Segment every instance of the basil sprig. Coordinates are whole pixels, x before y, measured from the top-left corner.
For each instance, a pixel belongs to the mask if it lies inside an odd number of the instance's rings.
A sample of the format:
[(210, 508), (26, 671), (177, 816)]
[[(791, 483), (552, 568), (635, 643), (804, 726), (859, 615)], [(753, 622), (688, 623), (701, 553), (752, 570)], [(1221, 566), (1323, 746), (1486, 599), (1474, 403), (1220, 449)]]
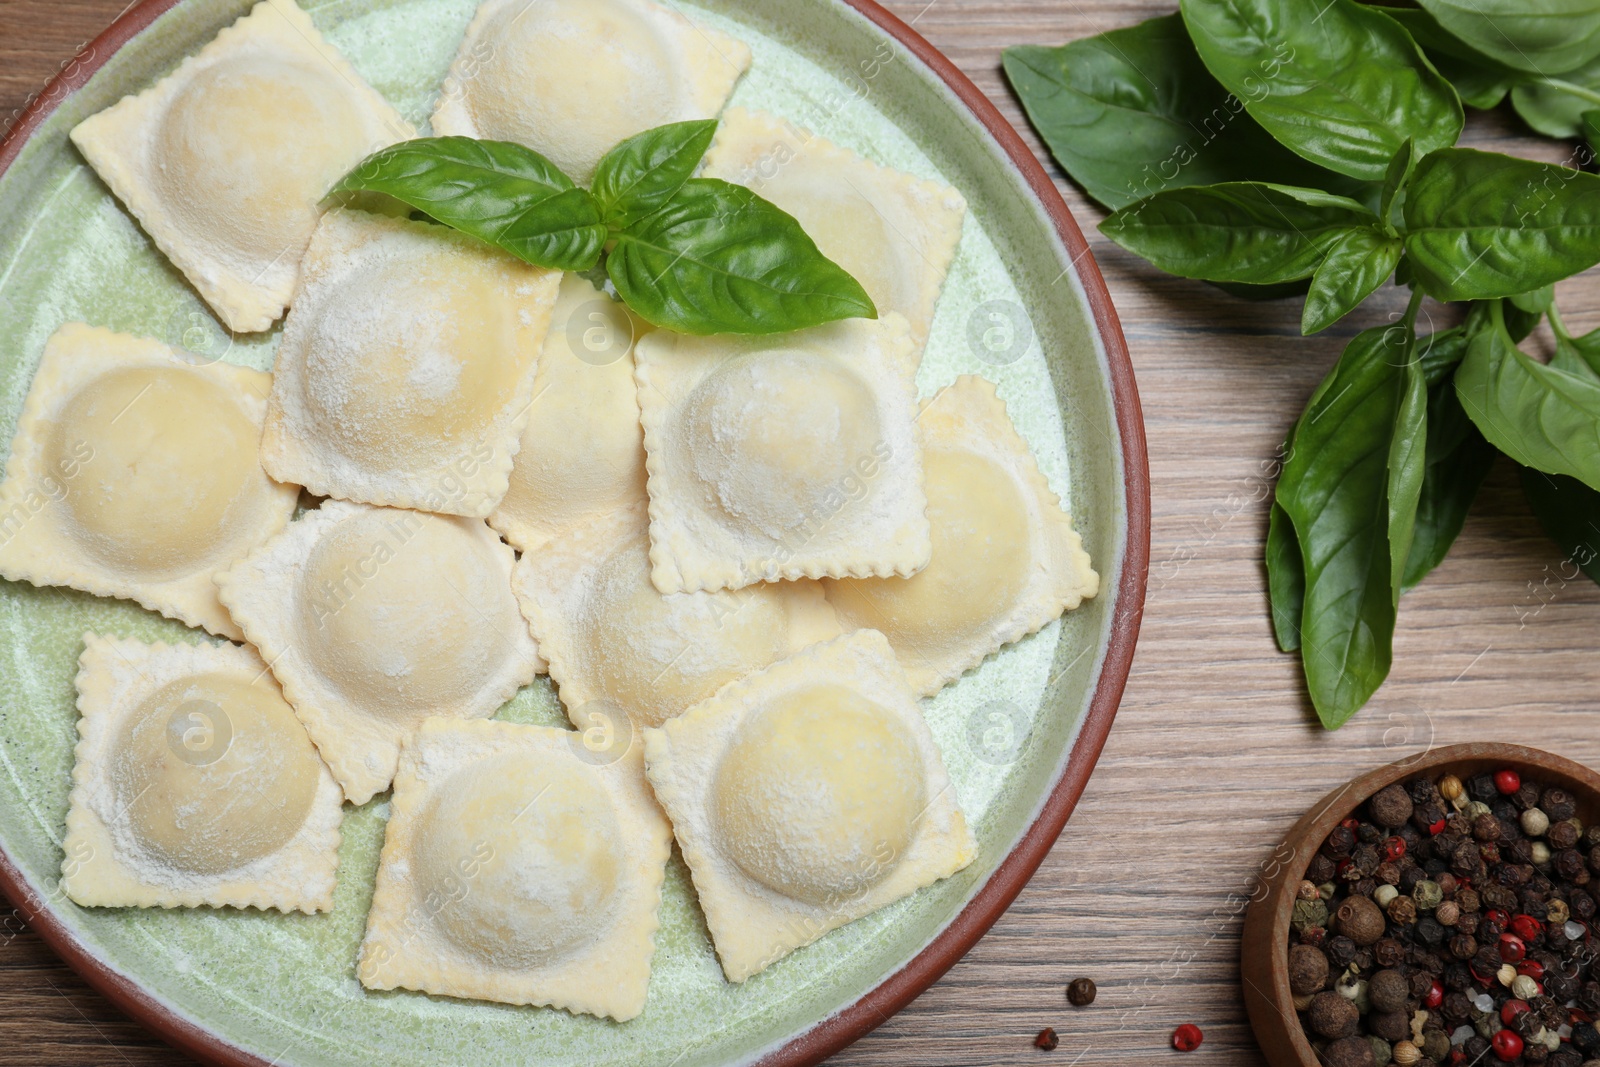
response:
[(716, 121), (679, 122), (649, 130), (621, 142), (600, 160), (590, 189), (579, 188), (551, 162), (525, 145), (460, 137), (422, 138), (382, 149), (361, 162), (334, 187), (333, 193), (374, 192), (393, 197), (443, 224), (484, 241), (534, 265), (568, 271), (589, 271), (601, 262), (622, 300), (649, 323), (684, 333), (778, 334), (849, 317), (876, 318), (876, 307), (862, 286), (841, 267), (824, 256), (794, 218), (746, 188), (725, 182), (691, 177), (714, 137)]
[[(1273, 630), (1282, 650), (1299, 654), (1317, 717), (1330, 729), (1350, 719), (1389, 673), (1398, 600), (1445, 558), (1495, 457), (1503, 453), (1520, 464), (1530, 504), (1576, 568), (1600, 581), (1600, 333), (1571, 337), (1554, 305), (1552, 284), (1600, 263), (1600, 178), (1581, 170), (1455, 147), (1467, 107), (1486, 108), (1508, 98), (1528, 123), (1545, 134), (1600, 139), (1600, 0), (1421, 0), (1421, 8), (1381, 8), (1344, 0), (1180, 0), (1181, 13), (1055, 48), (1021, 46), (1006, 51), (1006, 72), (1032, 122), (1064, 169), (1111, 212), (1101, 232), (1162, 270), (1257, 299), (1305, 293), (1302, 331), (1313, 334), (1339, 321), (1390, 280), (1413, 291), (1403, 320), (1357, 333), (1292, 430), (1267, 529), (1266, 560)], [(1418, 325), (1422, 296), (1465, 305), (1461, 324), (1424, 334)], [(1519, 350), (1520, 341), (1547, 319), (1558, 343), (1548, 366)]]

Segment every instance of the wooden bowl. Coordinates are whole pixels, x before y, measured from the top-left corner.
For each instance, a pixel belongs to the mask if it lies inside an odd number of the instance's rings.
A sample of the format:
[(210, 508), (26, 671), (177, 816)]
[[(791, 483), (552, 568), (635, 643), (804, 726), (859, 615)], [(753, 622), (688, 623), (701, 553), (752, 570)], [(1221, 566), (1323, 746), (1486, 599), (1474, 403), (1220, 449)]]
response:
[(1356, 778), (1328, 794), (1297, 822), (1266, 865), (1246, 916), (1241, 949), (1241, 976), (1246, 1007), (1261, 1050), (1272, 1067), (1319, 1067), (1320, 1061), (1304, 1031), (1294, 1005), (1288, 977), (1288, 940), (1295, 897), (1310, 862), (1333, 828), (1384, 787), (1425, 775), (1436, 779), (1451, 772), (1464, 781), (1477, 774), (1508, 767), (1541, 784), (1562, 786), (1576, 799), (1579, 817), (1587, 826), (1600, 816), (1600, 774), (1570, 760), (1540, 750), (1502, 743), (1469, 743), (1427, 751)]

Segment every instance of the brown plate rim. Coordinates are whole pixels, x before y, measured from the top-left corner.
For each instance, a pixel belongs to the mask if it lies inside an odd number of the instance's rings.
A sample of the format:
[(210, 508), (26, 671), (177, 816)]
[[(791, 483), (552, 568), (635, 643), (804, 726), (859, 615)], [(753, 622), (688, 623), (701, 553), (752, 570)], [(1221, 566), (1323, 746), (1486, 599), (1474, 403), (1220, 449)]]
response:
[[(870, 1032), (930, 986), (963, 956), (1001, 916), (1031, 878), (1059, 836), (1087, 784), (1111, 728), (1129, 674), (1142, 618), (1149, 562), (1150, 504), (1148, 459), (1140, 401), (1124, 334), (1097, 262), (1055, 183), (1017, 131), (973, 82), (917, 31), (873, 0), (839, 0), (875, 24), (933, 71), (988, 132), (1024, 178), (1055, 228), (1074, 264), (1105, 353), (1123, 461), (1126, 534), (1109, 640), (1094, 694), (1062, 773), (1028, 830), (955, 919), (912, 959), (856, 1001), (795, 1036), (759, 1060), (760, 1067), (801, 1067), (819, 1062)], [(222, 1067), (273, 1067), (269, 1063), (187, 1019), (150, 992), (95, 957), (44, 903), (5, 852), (0, 848), (0, 888), (44, 942), (95, 989), (131, 1017), (198, 1059)], [(139, 0), (69, 61), (30, 103), (0, 142), (0, 176), (62, 100), (84, 85), (115, 52), (181, 0)]]

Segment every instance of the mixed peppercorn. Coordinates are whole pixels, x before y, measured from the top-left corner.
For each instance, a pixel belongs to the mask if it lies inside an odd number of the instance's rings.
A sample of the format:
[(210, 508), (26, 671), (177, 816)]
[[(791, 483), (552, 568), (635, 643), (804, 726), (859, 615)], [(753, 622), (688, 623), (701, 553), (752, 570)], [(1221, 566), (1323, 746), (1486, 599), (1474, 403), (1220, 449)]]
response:
[(1289, 980), (1305, 1031), (1327, 1067), (1433, 1067), (1502, 1064), (1554, 1067), (1600, 1067), (1600, 942), (1593, 938), (1600, 884), (1600, 826), (1584, 827), (1574, 797), (1558, 786), (1544, 788), (1509, 769), (1470, 777), (1420, 778), (1382, 790), (1333, 830), (1309, 864), (1294, 907), (1289, 949)]

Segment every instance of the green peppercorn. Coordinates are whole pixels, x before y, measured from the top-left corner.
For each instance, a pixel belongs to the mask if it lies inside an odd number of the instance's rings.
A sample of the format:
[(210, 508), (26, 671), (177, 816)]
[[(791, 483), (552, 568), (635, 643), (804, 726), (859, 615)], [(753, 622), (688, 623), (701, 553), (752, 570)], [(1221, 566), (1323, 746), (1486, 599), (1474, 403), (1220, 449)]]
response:
[(1413, 890), (1411, 896), (1420, 911), (1430, 911), (1436, 908), (1443, 900), (1443, 893), (1439, 883), (1426, 879), (1417, 883)]
[(1297, 900), (1293, 906), (1292, 925), (1297, 932), (1303, 932), (1306, 928), (1325, 927), (1329, 919), (1329, 912), (1325, 902), (1319, 900)]

